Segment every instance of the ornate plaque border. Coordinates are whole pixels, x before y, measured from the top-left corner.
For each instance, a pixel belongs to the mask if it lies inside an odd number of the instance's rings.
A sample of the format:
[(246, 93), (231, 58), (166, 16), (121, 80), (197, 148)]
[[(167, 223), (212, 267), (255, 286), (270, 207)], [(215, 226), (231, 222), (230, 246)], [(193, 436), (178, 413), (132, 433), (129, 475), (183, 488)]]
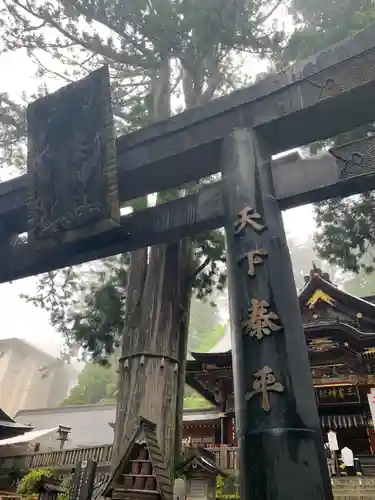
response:
[(116, 156), (115, 133), (113, 118), (111, 98), (111, 92), (108, 66), (103, 66), (78, 82), (74, 82), (45, 97), (39, 99), (29, 104), (27, 112), (28, 116), (41, 101), (55, 101), (61, 97), (62, 101), (76, 89), (82, 91), (83, 88), (95, 85), (98, 91), (96, 101), (100, 109), (99, 114), (100, 118), (97, 124), (97, 135), (100, 141), (101, 163), (105, 185), (105, 197), (107, 217), (85, 225), (79, 225), (75, 228), (55, 232), (52, 236), (40, 237), (36, 229), (36, 196), (34, 188), (35, 162), (35, 155), (28, 139), (28, 147), (27, 172), (28, 178), (28, 194), (26, 202), (28, 213), (28, 242), (41, 247), (47, 247), (70, 242), (98, 234), (120, 225), (120, 210)]

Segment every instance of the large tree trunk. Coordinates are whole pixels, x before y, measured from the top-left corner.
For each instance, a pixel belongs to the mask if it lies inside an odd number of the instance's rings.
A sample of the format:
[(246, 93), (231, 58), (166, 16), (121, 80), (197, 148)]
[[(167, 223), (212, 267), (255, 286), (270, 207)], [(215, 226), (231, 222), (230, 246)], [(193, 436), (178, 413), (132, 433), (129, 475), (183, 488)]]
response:
[[(180, 360), (181, 351), (185, 357), (187, 332), (185, 316), (186, 312), (181, 303), (190, 295), (190, 288), (186, 273), (191, 271), (189, 245), (187, 240), (153, 247), (151, 251), (146, 276), (143, 272), (145, 259), (143, 254), (133, 253), (131, 265), (135, 268), (130, 271), (129, 287), (136, 286), (130, 300), (133, 309), (129, 314), (129, 322), (124, 333), (122, 356), (120, 367), (120, 377), (117, 418), (115, 432), (114, 458), (115, 464), (129, 442), (138, 416), (144, 416), (157, 424), (157, 436), (164, 455), (173, 468), (176, 439), (176, 422), (181, 419), (182, 403), (178, 395), (183, 385), (185, 362)], [(142, 300), (138, 301), (140, 291)]]
[[(128, 287), (127, 310), (127, 322), (123, 335), (118, 394), (117, 410), (112, 467), (116, 466), (132, 435), (138, 416), (144, 416), (157, 424), (157, 438), (172, 473), (176, 461), (180, 456), (182, 432), (182, 418), (186, 365), (189, 315), (192, 289), (191, 285), (194, 272), (192, 265), (192, 244), (189, 238), (180, 241), (157, 246), (150, 249), (148, 261), (146, 249), (132, 253)], [(216, 67), (203, 94), (203, 67), (186, 60), (183, 83), (186, 106), (190, 108), (211, 99), (219, 80), (219, 66), (215, 59), (210, 66)], [(167, 58), (160, 67), (155, 79), (153, 90), (154, 104), (153, 113), (156, 121), (170, 116), (170, 70)]]
[[(157, 424), (157, 436), (162, 450), (173, 471), (175, 455), (179, 456), (187, 343), (188, 319), (190, 302), (192, 265), (190, 240), (186, 239), (181, 241), (157, 246), (150, 249), (148, 260), (146, 250), (140, 250), (132, 253), (128, 287), (127, 310), (127, 319), (122, 342), (122, 354), (119, 365), (119, 380), (117, 410), (112, 466), (115, 467), (129, 442), (139, 416), (144, 416)], [(156, 119), (162, 119), (169, 115), (169, 65), (167, 60), (161, 68), (154, 86), (154, 115)]]

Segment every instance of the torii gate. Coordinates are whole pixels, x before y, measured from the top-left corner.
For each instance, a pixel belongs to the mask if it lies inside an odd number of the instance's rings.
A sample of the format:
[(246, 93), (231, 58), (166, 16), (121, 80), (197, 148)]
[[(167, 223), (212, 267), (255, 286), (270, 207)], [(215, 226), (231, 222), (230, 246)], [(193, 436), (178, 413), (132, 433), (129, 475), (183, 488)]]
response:
[[(240, 460), (241, 498), (248, 500), (311, 500), (332, 498), (303, 329), (280, 210), (337, 196), (346, 196), (375, 188), (375, 139), (368, 137), (339, 148), (313, 160), (302, 160), (297, 154), (271, 163), (271, 155), (317, 140), (333, 136), (375, 119), (375, 33), (374, 29), (361, 32), (301, 63), (245, 89), (141, 130), (114, 140), (108, 72), (105, 67), (82, 80), (30, 105), (28, 111), (28, 175), (0, 184), (0, 228), (2, 237), (0, 283), (162, 242), (171, 241), (224, 225), (227, 239), (230, 308), (232, 331), (236, 416)], [(220, 171), (223, 179), (191, 196), (121, 217), (119, 204), (136, 197), (182, 185)], [(27, 243), (14, 243), (14, 236), (27, 231)], [(130, 352), (131, 364), (140, 369), (140, 358)], [(153, 359), (161, 358), (163, 353), (153, 352)]]

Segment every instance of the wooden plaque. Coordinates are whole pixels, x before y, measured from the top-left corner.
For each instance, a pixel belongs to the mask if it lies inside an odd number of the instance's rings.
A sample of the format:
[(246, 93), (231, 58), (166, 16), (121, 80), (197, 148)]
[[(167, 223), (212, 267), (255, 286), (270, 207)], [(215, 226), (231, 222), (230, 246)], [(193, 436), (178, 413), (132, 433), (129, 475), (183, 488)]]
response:
[(90, 500), (92, 496), (95, 477), (97, 466), (97, 462), (90, 459), (89, 460), (76, 463), (73, 479), (73, 484), (69, 496), (69, 500)]
[(111, 102), (111, 94), (108, 67), (103, 67), (77, 83), (73, 83), (52, 94), (37, 100), (28, 106), (27, 114), (28, 132), (28, 155), (27, 164), (29, 193), (27, 202), (28, 214), (29, 241), (43, 245), (60, 244), (97, 234), (119, 225), (120, 213), (116, 165), (115, 138)]
[(360, 404), (360, 398), (357, 386), (353, 385), (344, 385), (342, 386), (338, 386), (316, 387), (315, 391), (317, 403), (319, 406), (332, 405), (355, 404)]

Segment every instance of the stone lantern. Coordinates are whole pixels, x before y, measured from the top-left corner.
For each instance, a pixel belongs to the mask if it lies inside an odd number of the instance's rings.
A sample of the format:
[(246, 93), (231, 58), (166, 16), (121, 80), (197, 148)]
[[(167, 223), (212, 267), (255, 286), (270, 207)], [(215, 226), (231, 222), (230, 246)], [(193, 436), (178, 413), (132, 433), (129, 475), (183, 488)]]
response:
[(67, 427), (65, 426), (59, 425), (57, 432), (58, 435), (57, 440), (60, 441), (60, 449), (61, 451), (64, 447), (66, 441), (68, 440), (69, 434), (71, 431), (71, 427)]

